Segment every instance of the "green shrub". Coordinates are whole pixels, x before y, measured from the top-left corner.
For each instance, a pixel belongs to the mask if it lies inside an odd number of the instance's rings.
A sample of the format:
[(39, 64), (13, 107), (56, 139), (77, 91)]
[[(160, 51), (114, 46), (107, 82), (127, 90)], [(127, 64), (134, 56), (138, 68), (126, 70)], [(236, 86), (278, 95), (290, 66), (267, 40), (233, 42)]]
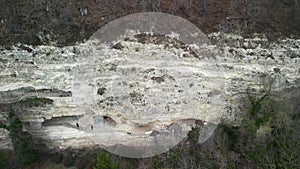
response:
[(199, 132), (200, 128), (197, 126), (195, 127), (193, 126), (187, 135), (187, 140), (193, 142), (194, 143), (198, 142), (199, 136)]
[(117, 163), (112, 161), (110, 155), (104, 152), (102, 152), (98, 154), (97, 163), (93, 168), (94, 169), (117, 169)]
[(36, 151), (33, 148), (27, 135), (23, 132), (22, 127), (22, 122), (17, 118), (13, 112), (14, 111), (10, 111), (9, 116), (10, 127), (9, 125), (10, 136), (12, 141), (13, 147), (15, 154), (19, 160), (22, 164), (23, 165), (28, 165), (34, 163), (38, 158)]
[(151, 161), (151, 169), (159, 169), (160, 168), (159, 165), (158, 161), (154, 159), (154, 160)]
[(228, 137), (228, 142), (227, 144), (229, 145), (227, 145), (229, 149), (229, 150), (233, 150), (237, 147), (235, 147), (238, 141), (239, 133), (238, 129), (237, 129), (232, 126), (231, 126), (224, 124), (220, 124), (219, 128), (220, 127), (223, 131), (222, 132), (226, 134)]
[(23, 165), (28, 165), (34, 163), (37, 159), (37, 155), (35, 151), (31, 148), (28, 142), (29, 141), (24, 138), (20, 138), (14, 142), (13, 145), (13, 146), (15, 153), (20, 161)]
[(300, 163), (299, 159), (300, 155), (300, 143), (296, 136), (299, 125), (294, 115), (290, 116), (285, 112), (280, 110), (289, 108), (285, 107), (279, 107), (279, 105), (285, 105), (281, 99), (277, 96), (269, 93), (255, 99), (249, 97), (251, 104), (249, 111), (249, 116), (246, 117), (241, 127), (241, 133), (240, 137), (239, 150), (243, 155), (245, 157), (250, 160), (259, 168), (273, 169), (281, 168), (296, 169), (300, 168)]

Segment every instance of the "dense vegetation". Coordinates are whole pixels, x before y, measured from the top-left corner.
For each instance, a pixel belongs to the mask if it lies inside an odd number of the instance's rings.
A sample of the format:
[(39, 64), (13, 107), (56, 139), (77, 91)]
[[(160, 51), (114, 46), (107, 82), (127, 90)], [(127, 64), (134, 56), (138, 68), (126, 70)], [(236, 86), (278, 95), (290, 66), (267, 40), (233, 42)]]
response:
[(14, 44), (21, 43), (33, 45), (49, 44), (56, 45), (70, 45), (88, 38), (102, 26), (117, 18), (135, 13), (144, 12), (162, 12), (182, 17), (190, 21), (206, 33), (217, 31), (239, 32), (245, 34), (256, 32), (261, 33), (265, 33), (271, 37), (294, 35), (299, 36), (299, 30), (300, 18), (299, 14), (300, 4), (298, 0), (225, 0), (221, 1), (205, 0), (190, 0), (186, 1), (180, 0), (119, 0), (87, 1), (67, 0), (69, 1), (53, 0), (49, 1), (45, 0), (34, 1), (18, 0), (10, 1), (0, 1), (0, 5), (4, 10), (0, 10), (0, 44), (9, 46)]

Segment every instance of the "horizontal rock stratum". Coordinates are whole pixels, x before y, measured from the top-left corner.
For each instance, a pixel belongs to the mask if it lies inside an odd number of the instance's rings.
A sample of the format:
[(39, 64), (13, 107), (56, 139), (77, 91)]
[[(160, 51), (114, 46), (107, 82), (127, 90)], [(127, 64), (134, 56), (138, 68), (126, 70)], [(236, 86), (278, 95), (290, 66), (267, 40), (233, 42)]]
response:
[[(10, 49), (1, 49), (0, 56), (0, 98), (1, 122), (7, 124), (8, 111), (6, 107), (16, 105), (29, 99), (40, 98), (48, 98), (44, 105), (33, 105), (18, 108), (16, 113), (23, 124), (23, 129), (50, 148), (75, 148), (99, 145), (110, 150), (124, 152), (136, 149), (136, 154), (127, 155), (132, 157), (140, 156), (138, 147), (144, 147), (153, 154), (159, 153), (161, 149), (167, 149), (177, 144), (186, 134), (195, 123), (204, 125), (198, 141), (204, 141), (212, 134), (205, 128), (215, 128), (222, 117), (237, 125), (241, 115), (244, 111), (242, 104), (246, 91), (257, 93), (265, 92), (269, 79), (274, 79), (272, 86), (272, 91), (279, 91), (290, 88), (300, 88), (300, 39), (287, 39), (270, 42), (266, 38), (259, 37), (248, 39), (232, 34), (211, 33), (207, 36), (216, 41), (216, 45), (205, 44), (192, 47), (200, 51), (200, 55), (194, 52), (190, 47), (180, 43), (173, 37), (148, 34), (137, 34), (114, 43), (114, 45), (98, 44), (99, 48), (91, 48), (91, 44), (87, 43), (64, 47), (18, 45)], [(8, 135), (9, 131), (1, 129), (0, 138), (1, 148), (11, 148)], [(89, 55), (93, 60), (84, 60), (84, 55)]]

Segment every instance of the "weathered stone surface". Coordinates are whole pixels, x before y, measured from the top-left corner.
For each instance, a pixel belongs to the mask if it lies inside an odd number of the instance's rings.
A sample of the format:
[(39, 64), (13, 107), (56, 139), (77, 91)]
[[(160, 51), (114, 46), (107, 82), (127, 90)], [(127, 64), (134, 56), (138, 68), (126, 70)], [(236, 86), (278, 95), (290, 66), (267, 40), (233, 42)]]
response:
[(5, 129), (1, 128), (0, 129), (0, 145), (1, 149), (12, 149), (12, 146), (11, 141), (9, 137), (9, 131)]
[[(205, 45), (197, 47), (204, 55), (195, 57), (191, 51), (186, 51), (177, 45), (170, 45), (168, 41), (158, 41), (144, 42), (135, 38), (118, 42), (123, 48), (101, 45), (96, 50), (87, 44), (82, 44), (60, 48), (47, 46), (28, 47), (29, 51), (16, 46), (11, 50), (1, 50), (0, 59), (0, 102), (1, 106), (18, 102), (30, 97), (48, 98), (54, 101), (41, 107), (29, 107), (24, 111), (17, 114), (24, 124), (24, 128), (35, 138), (42, 138), (48, 147), (81, 147), (94, 145), (100, 142), (106, 147), (117, 146), (121, 143), (131, 148), (140, 143), (147, 145), (154, 141), (160, 142), (164, 135), (172, 135), (183, 134), (187, 132), (194, 119), (201, 120), (208, 126), (212, 123), (218, 123), (221, 117), (234, 121), (239, 119), (239, 114), (243, 113), (241, 99), (247, 90), (258, 93), (263, 91), (265, 83), (262, 77), (276, 77), (271, 90), (277, 91), (293, 87), (300, 88), (300, 40), (294, 39), (287, 39), (274, 43), (261, 38), (247, 39), (234, 35), (222, 35), (215, 33), (208, 35), (214, 39), (223, 38), (223, 46)], [(7, 137), (7, 131), (1, 129), (1, 148), (10, 147), (5, 141)], [(86, 64), (80, 59), (85, 55), (91, 55), (95, 57), (94, 64)], [(2, 111), (1, 121), (5, 121), (8, 112)], [(77, 81), (80, 85), (76, 86)]]

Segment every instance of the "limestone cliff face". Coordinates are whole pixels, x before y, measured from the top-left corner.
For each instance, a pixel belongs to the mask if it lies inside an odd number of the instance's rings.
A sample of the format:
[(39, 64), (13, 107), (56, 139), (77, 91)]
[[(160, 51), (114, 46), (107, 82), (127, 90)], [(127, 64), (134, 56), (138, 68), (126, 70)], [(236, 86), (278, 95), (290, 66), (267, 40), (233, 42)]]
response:
[[(0, 59), (0, 98), (1, 122), (7, 124), (8, 106), (19, 106), (17, 115), (23, 123), (23, 128), (37, 140), (41, 141), (50, 147), (57, 147), (61, 148), (90, 146), (98, 144), (116, 150), (120, 144), (130, 148), (135, 148), (139, 143), (146, 147), (154, 143), (169, 142), (168, 146), (162, 143), (162, 149), (166, 149), (180, 141), (194, 123), (201, 122), (204, 126), (213, 128), (223, 117), (237, 124), (243, 111), (243, 99), (246, 92), (259, 93), (266, 89), (268, 78), (275, 79), (272, 85), (272, 91), (279, 91), (290, 88), (300, 88), (300, 39), (287, 39), (276, 42), (269, 42), (264, 37), (248, 39), (235, 35), (213, 33), (208, 36), (217, 41), (218, 45), (203, 45), (197, 47), (202, 55), (196, 55), (190, 49), (183, 46), (173, 44), (167, 40), (152, 40), (158, 37), (133, 38), (120, 41), (112, 46), (100, 45), (98, 49), (91, 48), (90, 44), (80, 44), (73, 46), (62, 47), (18, 45), (9, 50), (1, 48)], [(1, 148), (11, 148), (7, 130), (1, 129), (0, 138)], [(205, 134), (208, 138), (210, 133), (203, 129), (202, 137), (198, 141), (205, 141)], [(47, 98), (42, 104), (35, 104), (35, 99)], [(87, 55), (92, 56), (93, 61), (81, 59)]]

